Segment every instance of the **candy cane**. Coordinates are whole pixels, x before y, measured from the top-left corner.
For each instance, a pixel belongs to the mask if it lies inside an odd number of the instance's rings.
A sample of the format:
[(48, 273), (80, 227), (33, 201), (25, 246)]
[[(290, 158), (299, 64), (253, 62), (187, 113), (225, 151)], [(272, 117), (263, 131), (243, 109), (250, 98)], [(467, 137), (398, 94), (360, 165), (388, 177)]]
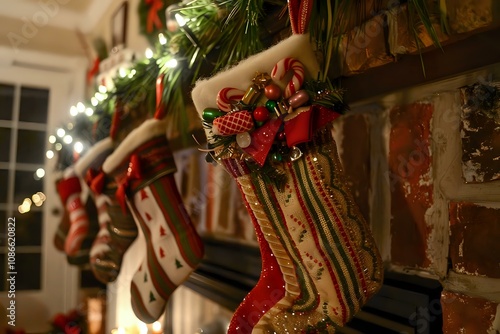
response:
[(244, 96), (245, 92), (239, 89), (228, 87), (227, 87), (220, 90), (217, 96), (217, 104), (219, 109), (223, 111), (228, 112), (232, 110), (231, 106), (234, 101), (239, 101)]
[(272, 70), (271, 77), (276, 80), (281, 80), (285, 75), (288, 71), (293, 70), (293, 76), (287, 84), (285, 90), (284, 95), (285, 99), (290, 97), (300, 89), (304, 80), (304, 68), (301, 62), (294, 58), (288, 57), (284, 58), (277, 63)]

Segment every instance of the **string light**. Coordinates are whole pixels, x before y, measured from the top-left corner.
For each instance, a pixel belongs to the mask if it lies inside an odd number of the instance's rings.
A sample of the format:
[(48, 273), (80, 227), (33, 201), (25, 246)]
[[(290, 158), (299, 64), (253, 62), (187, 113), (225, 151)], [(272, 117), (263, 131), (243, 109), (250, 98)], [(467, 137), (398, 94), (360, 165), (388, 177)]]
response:
[(179, 26), (180, 27), (184, 27), (186, 25), (187, 21), (185, 18), (178, 13), (176, 13), (175, 16), (175, 18)]
[(62, 144), (60, 143), (56, 143), (55, 146), (56, 151), (58, 151), (62, 150)]
[(165, 65), (169, 68), (173, 68), (177, 67), (178, 63), (178, 61), (174, 58), (173, 58), (168, 61), (167, 61)]
[(54, 144), (56, 141), (56, 137), (54, 135), (50, 135), (48, 141), (50, 142), (48, 143)]
[(65, 136), (65, 132), (66, 133), (64, 129), (60, 128), (56, 131), (57, 136), (61, 138)]
[(92, 108), (88, 108), (85, 110), (85, 114), (90, 117), (91, 116), (93, 115), (94, 111)]
[(101, 84), (98, 88), (99, 92), (103, 94), (107, 93), (107, 89), (106, 86), (102, 85)]
[(97, 106), (99, 102), (96, 97), (92, 97), (91, 100), (91, 102), (92, 106), (96, 107)]
[(145, 51), (145, 55), (147, 59), (151, 59), (154, 55), (153, 51), (149, 48), (148, 47)]
[(64, 143), (69, 144), (71, 144), (73, 140), (72, 136), (70, 135), (65, 135), (63, 139)]
[(82, 102), (78, 102), (76, 107), (79, 113), (83, 113), (85, 110), (85, 106)]
[(45, 175), (45, 170), (42, 168), (38, 168), (36, 171), (36, 176), (40, 179), (44, 177)]
[(160, 33), (158, 36), (159, 42), (162, 46), (163, 45), (167, 44), (167, 39), (163, 33)]
[(48, 150), (46, 153), (47, 160), (48, 158), (49, 160), (53, 158), (55, 154), (54, 153), (52, 150)]
[(75, 142), (74, 146), (74, 150), (75, 152), (81, 154), (84, 148), (84, 147), (82, 143), (78, 141), (79, 142)]
[(126, 77), (127, 74), (125, 68), (121, 67), (119, 70), (119, 76), (122, 78)]
[(78, 110), (77, 107), (73, 106), (71, 106), (70, 111), (70, 115), (74, 117), (75, 116), (78, 114)]

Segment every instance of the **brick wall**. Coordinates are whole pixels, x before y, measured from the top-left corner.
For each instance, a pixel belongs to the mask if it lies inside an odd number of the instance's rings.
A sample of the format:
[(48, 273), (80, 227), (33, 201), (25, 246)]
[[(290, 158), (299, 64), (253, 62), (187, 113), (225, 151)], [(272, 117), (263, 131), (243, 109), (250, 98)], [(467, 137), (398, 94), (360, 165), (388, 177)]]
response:
[(388, 270), (407, 274), (433, 278), (442, 282), (441, 311), (444, 333), (498, 333), (500, 329), (500, 156), (500, 94), (496, 97), (498, 104), (489, 110), (477, 108), (477, 104), (485, 99), (485, 92), (469, 89), (468, 93), (463, 87), (476, 82), (494, 81), (500, 79), (500, 66), (496, 65), (439, 82), (352, 105), (352, 112), (340, 119), (334, 130), (341, 158), (355, 199), (370, 223)]

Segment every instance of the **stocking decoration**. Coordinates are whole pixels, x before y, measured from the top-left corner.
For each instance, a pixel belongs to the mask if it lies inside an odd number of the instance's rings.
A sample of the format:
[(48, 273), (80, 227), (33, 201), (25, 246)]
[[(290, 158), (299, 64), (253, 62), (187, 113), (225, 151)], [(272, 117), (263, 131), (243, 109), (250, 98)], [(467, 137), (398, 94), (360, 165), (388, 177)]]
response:
[(145, 122), (138, 128), (132, 131), (103, 165), (104, 172), (115, 177), (118, 185), (117, 198), (123, 209), (129, 208), (137, 224), (142, 230), (147, 243), (146, 255), (131, 282), (132, 307), (138, 318), (145, 322), (150, 323), (158, 319), (163, 312), (168, 299), (178, 285), (185, 281), (201, 260), (203, 253), (202, 242), (194, 228), (181, 200), (173, 175), (176, 170), (175, 164), (165, 135), (166, 129), (166, 122), (152, 119)]
[(72, 167), (65, 171), (63, 179), (58, 182), (56, 186), (62, 202), (69, 215), (69, 220), (70, 224), (68, 232), (64, 242), (64, 251), (70, 264), (82, 266), (88, 264), (89, 250), (95, 234), (95, 227), (90, 222), (87, 210), (92, 209), (92, 205), (87, 201), (85, 207), (81, 200), (81, 187), (79, 178), (76, 176)]
[[(307, 35), (295, 35), (276, 46), (209, 80), (198, 82), (192, 94), (196, 108), (205, 120), (207, 136), (212, 147), (216, 148), (211, 154), (235, 179), (255, 225), (263, 260), (263, 271), (260, 281), (245, 299), (233, 316), (227, 333), (331, 333), (351, 319), (382, 284), (382, 271), (381, 260), (368, 226), (354, 203), (345, 183), (329, 123), (339, 116), (334, 110), (341, 109), (343, 105), (338, 92), (323, 87), (310, 93), (301, 90), (302, 81), (317, 77), (317, 66)], [(220, 140), (221, 135), (215, 136), (204, 112), (217, 106), (216, 97), (225, 87), (233, 87), (256, 95), (252, 100), (274, 112), (263, 121), (262, 113), (252, 109), (256, 129), (233, 137), (227, 136)], [(293, 78), (287, 83), (277, 81), (290, 70)], [(238, 136), (245, 136), (243, 142)]]
[[(63, 216), (57, 227), (57, 229), (53, 239), (53, 241), (55, 248), (61, 252), (64, 252), (64, 247), (66, 238), (69, 231), (70, 225), (69, 214), (65, 207), (64, 209), (63, 207)], [(56, 187), (57, 189), (57, 184), (61, 181), (62, 177), (62, 175), (56, 179)]]
[[(113, 145), (111, 138), (107, 138), (97, 143), (76, 163), (75, 168), (76, 173), (81, 177), (86, 176), (86, 180), (93, 195), (93, 199), (97, 208), (97, 214), (99, 225), (99, 230), (90, 250), (90, 266), (96, 278), (105, 284), (114, 281), (118, 275), (125, 248), (122, 243), (117, 242), (112, 236), (111, 217), (109, 213), (111, 206), (117, 202), (113, 200), (114, 192), (110, 197), (104, 192), (106, 184), (104, 173), (97, 172), (101, 167), (104, 160), (112, 151)], [(115, 219), (132, 220), (131, 215), (125, 215), (122, 217), (114, 217)]]

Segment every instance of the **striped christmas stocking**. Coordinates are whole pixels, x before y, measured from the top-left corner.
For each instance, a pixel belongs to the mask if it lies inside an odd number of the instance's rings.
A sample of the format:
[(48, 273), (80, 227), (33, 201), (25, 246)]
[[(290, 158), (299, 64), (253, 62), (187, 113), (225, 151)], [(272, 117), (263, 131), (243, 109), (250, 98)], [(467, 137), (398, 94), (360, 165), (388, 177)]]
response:
[(165, 135), (167, 123), (152, 118), (130, 133), (103, 165), (104, 172), (115, 177), (118, 185), (117, 197), (123, 208), (129, 208), (137, 224), (141, 229), (145, 237), (147, 246), (145, 257), (133, 278), (131, 284), (132, 307), (138, 318), (145, 322), (151, 323), (158, 319), (164, 310), (167, 300), (179, 284), (186, 280), (201, 260), (203, 253), (202, 242), (194, 228), (182, 202), (173, 177), (176, 167)]
[[(273, 47), (240, 63), (208, 80), (198, 82), (192, 93), (194, 104), (203, 119), (210, 148), (215, 148), (211, 155), (235, 178), (250, 215), (254, 218), (263, 259), (262, 284), (257, 284), (234, 314), (227, 334), (268, 333), (331, 333), (351, 319), (382, 284), (382, 262), (368, 226), (353, 201), (342, 175), (342, 170), (329, 124), (339, 115), (333, 111), (343, 107), (339, 92), (316, 80), (319, 69), (308, 35), (294, 35)], [(311, 89), (299, 90), (306, 79)], [(289, 82), (283, 82), (282, 78), (289, 78)]]
[(118, 215), (114, 215), (114, 220), (120, 220), (120, 224), (127, 222), (133, 226), (135, 233), (131, 234), (127, 244), (125, 245), (122, 237), (113, 237), (117, 234), (112, 230), (110, 210), (114, 206), (119, 206), (114, 198), (116, 187), (110, 186), (110, 184), (115, 184), (114, 180), (103, 173), (99, 171), (105, 159), (113, 151), (113, 143), (111, 138), (106, 138), (95, 144), (75, 165), (75, 171), (82, 179), (84, 175), (93, 196), (93, 200), (97, 208), (97, 216), (99, 224), (99, 230), (90, 250), (90, 266), (96, 278), (105, 284), (115, 280), (119, 272), (124, 253), (137, 234), (137, 230), (134, 222), (130, 214), (123, 214), (121, 208)]
[(70, 264), (82, 266), (88, 264), (90, 246), (95, 235), (94, 230), (90, 223), (86, 208), (82, 203), (81, 198), (81, 187), (79, 178), (74, 173), (73, 168), (68, 168), (64, 174), (64, 178), (59, 181), (56, 186), (62, 202), (69, 216), (70, 225), (64, 243), (64, 251)]
[[(285, 283), (283, 297), (263, 314), (257, 323), (246, 324), (252, 330), (240, 331), (246, 322), (233, 317), (232, 325), (240, 323), (239, 327), (230, 327), (229, 333), (283, 333), (301, 331), (314, 333), (319, 332), (330, 333), (347, 322), (381, 286), (382, 278), (381, 261), (368, 227), (355, 205), (342, 177), (341, 167), (337, 155), (335, 143), (328, 130), (323, 130), (316, 137), (314, 142), (301, 147), (303, 155), (300, 159), (283, 165), (287, 180), (283, 191), (279, 190), (258, 173), (252, 173), (245, 160), (223, 159), (222, 164), (236, 180), (249, 210), (256, 218), (265, 242), (275, 257)], [(280, 295), (281, 281), (277, 281), (273, 290), (275, 295)]]

